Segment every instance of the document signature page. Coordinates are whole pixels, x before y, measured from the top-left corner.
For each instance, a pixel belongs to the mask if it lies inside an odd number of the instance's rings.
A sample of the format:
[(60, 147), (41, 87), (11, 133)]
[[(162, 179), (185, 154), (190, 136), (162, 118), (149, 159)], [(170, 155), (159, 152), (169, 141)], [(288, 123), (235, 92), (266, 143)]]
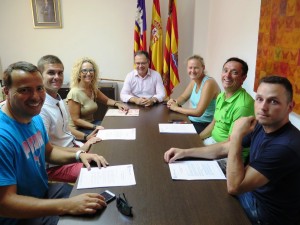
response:
[(218, 165), (217, 161), (177, 161), (173, 163), (169, 163), (169, 166), (171, 174), (172, 179), (183, 180), (205, 180), (226, 179), (226, 178), (219, 165)]
[(132, 163), (127, 165), (111, 166), (109, 166), (105, 168), (92, 167), (90, 171), (87, 170), (87, 168), (82, 168), (79, 176), (77, 188), (78, 189), (90, 188), (101, 187), (124, 186), (135, 185), (136, 183), (134, 172)]
[(99, 130), (97, 134), (97, 137), (101, 138), (103, 140), (113, 140), (117, 139), (124, 140), (135, 140), (136, 138), (136, 128), (131, 128), (129, 129), (107, 129)]
[(129, 109), (128, 112), (120, 110), (121, 109), (108, 109), (105, 115), (106, 116), (139, 116), (139, 109)]
[(165, 124), (159, 124), (159, 129), (160, 133), (188, 133), (195, 134), (197, 133), (193, 125), (194, 124), (172, 124), (169, 123)]

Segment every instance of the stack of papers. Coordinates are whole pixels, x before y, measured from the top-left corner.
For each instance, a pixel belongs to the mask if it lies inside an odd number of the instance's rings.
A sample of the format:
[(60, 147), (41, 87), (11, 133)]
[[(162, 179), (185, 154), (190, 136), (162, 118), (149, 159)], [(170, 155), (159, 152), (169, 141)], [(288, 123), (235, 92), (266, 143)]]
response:
[(160, 133), (184, 133), (197, 134), (197, 133), (193, 125), (194, 124), (172, 124), (169, 123), (165, 124), (159, 124), (159, 129)]
[(183, 180), (220, 180), (225, 180), (226, 178), (219, 165), (217, 161), (177, 161), (173, 163), (170, 163), (169, 166), (172, 179)]
[(120, 110), (121, 109), (108, 109), (108, 110), (105, 115), (106, 116), (139, 116), (139, 109), (129, 109), (128, 112)]
[(132, 163), (127, 165), (113, 166), (109, 166), (105, 168), (101, 167), (103, 168), (94, 167), (89, 171), (88, 172), (87, 168), (82, 168), (79, 177), (78, 182), (77, 189), (91, 188), (100, 187), (125, 186), (134, 185), (136, 184), (136, 182)]

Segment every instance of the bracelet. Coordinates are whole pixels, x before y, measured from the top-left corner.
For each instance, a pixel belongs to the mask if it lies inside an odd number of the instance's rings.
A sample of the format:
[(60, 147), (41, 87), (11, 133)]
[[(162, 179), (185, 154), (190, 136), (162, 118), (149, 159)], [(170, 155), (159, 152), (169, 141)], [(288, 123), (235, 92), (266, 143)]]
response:
[(87, 138), (88, 134), (84, 134), (84, 136), (83, 140), (86, 141), (87, 141)]
[(77, 162), (81, 162), (80, 155), (82, 153), (86, 153), (86, 152), (82, 150), (78, 150), (75, 155), (75, 158)]
[(93, 129), (96, 129), (97, 126), (95, 125), (94, 124)]
[(175, 104), (176, 103), (178, 107), (182, 107), (183, 106), (179, 104), (177, 100), (175, 100)]

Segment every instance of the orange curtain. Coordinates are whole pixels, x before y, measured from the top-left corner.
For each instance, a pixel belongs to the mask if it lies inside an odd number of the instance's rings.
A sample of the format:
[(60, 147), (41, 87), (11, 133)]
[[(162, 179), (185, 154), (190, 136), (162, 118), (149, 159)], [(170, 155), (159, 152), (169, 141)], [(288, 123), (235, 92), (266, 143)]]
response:
[(300, 0), (261, 0), (261, 6), (257, 54), (255, 80), (254, 91), (257, 90), (259, 80), (263, 77), (269, 75), (280, 75), (288, 78), (293, 85), (294, 93), (294, 98), (296, 105), (294, 109), (296, 113), (300, 114)]

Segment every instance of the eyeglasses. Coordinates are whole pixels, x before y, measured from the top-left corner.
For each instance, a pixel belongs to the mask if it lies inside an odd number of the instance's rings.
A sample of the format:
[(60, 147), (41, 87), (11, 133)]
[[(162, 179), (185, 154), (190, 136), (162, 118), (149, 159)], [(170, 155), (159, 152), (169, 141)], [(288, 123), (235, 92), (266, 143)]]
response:
[(132, 206), (128, 205), (130, 204), (128, 203), (124, 193), (123, 194), (124, 200), (121, 196), (120, 198), (120, 193), (118, 198), (117, 196), (116, 202), (116, 205), (118, 209), (123, 215), (132, 217), (133, 216), (132, 211)]
[(135, 64), (138, 66), (144, 66), (149, 62), (136, 62)]
[(89, 72), (91, 74), (92, 74), (96, 71), (93, 69), (82, 69), (81, 72), (85, 75)]

